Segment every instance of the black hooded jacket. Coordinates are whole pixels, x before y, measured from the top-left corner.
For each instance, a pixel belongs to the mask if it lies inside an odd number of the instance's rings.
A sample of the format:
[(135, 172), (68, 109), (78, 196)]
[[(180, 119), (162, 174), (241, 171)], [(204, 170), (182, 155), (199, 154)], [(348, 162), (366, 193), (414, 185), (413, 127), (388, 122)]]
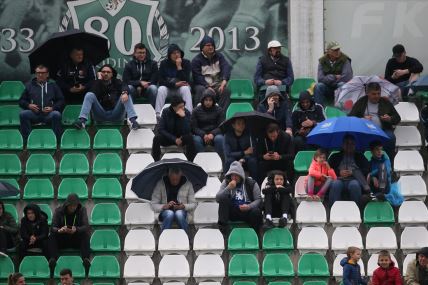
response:
[(135, 57), (129, 62), (125, 66), (123, 73), (122, 79), (125, 84), (130, 85), (136, 87), (140, 86), (140, 81), (147, 81), (151, 83), (156, 85), (158, 82), (158, 67), (156, 62), (152, 60), (148, 49), (146, 47), (146, 57), (144, 61), (140, 62)]
[(82, 84), (85, 88), (85, 90), (89, 90), (91, 88), (92, 84), (96, 78), (95, 69), (93, 65), (89, 62), (85, 60), (77, 65), (73, 63), (71, 59), (67, 59), (65, 63), (61, 65), (57, 73), (56, 78), (56, 82), (62, 90), (68, 92), (76, 84)]
[[(41, 210), (39, 206), (35, 204), (28, 204), (24, 209), (24, 216), (21, 220), (20, 233), (21, 239), (26, 243), (28, 243), (32, 235), (36, 235), (35, 236), (37, 240), (43, 240), (48, 238), (49, 230), (47, 219), (47, 214)], [(33, 222), (27, 219), (27, 211), (32, 209), (35, 214), (35, 221)]]
[[(194, 109), (191, 116), (191, 122), (192, 130), (194, 134), (202, 137), (207, 134), (213, 134), (214, 136), (221, 133), (219, 126), (223, 120), (223, 113), (222, 108), (216, 105), (215, 98), (215, 94), (211, 89), (207, 89), (204, 93), (201, 99), (201, 104)], [(211, 97), (213, 101), (213, 106), (210, 108), (205, 108), (203, 104), (204, 98)]]
[[(315, 103), (313, 97), (306, 91), (301, 92), (299, 97), (299, 101), (295, 109), (292, 114), (293, 135), (296, 135), (302, 126), (302, 123), (307, 119), (318, 122), (324, 121), (326, 119), (323, 107), (319, 104)], [(305, 110), (301, 107), (301, 102), (306, 99), (310, 100), (311, 104), (309, 108)]]
[[(87, 232), (89, 229), (89, 224), (86, 209), (82, 206), (78, 197), (76, 194), (72, 193), (73, 194), (69, 194), (66, 200), (63, 205), (57, 208), (54, 213), (52, 220), (51, 233), (57, 233), (59, 229), (65, 226), (70, 227), (75, 226), (77, 233), (83, 232)], [(68, 214), (66, 209), (69, 204), (77, 204), (78, 206), (75, 212), (71, 214)]]
[[(165, 86), (169, 88), (176, 88), (175, 84), (179, 81), (183, 81), (190, 82), (190, 78), (191, 66), (190, 61), (184, 58), (184, 52), (175, 44), (171, 44), (168, 48), (168, 58), (162, 61), (160, 65), (159, 74), (159, 86)], [(177, 50), (180, 51), (182, 60), (182, 69), (178, 71), (175, 62), (170, 59), (172, 53)]]

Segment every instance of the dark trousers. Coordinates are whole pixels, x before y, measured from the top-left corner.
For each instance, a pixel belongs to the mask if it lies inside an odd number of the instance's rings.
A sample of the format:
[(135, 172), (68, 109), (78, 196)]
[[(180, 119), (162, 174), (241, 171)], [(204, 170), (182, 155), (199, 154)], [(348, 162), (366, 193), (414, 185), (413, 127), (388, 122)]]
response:
[(233, 205), (232, 201), (229, 197), (225, 197), (219, 200), (219, 205), (218, 216), (219, 218), (218, 223), (221, 225), (227, 225), (229, 221), (242, 221), (248, 224), (257, 231), (258, 231), (262, 223), (262, 214), (260, 208), (254, 208), (244, 212), (237, 207)]
[[(175, 145), (175, 143), (173, 143), (168, 139), (165, 137), (161, 135), (156, 135), (153, 140), (152, 151), (152, 155), (155, 161), (156, 161), (160, 160), (161, 152), (160, 147), (162, 146), (166, 146)], [(196, 155), (196, 151), (193, 139), (193, 137), (191, 134), (187, 134), (182, 136), (182, 144), (185, 148), (185, 154), (187, 158), (189, 161), (193, 161), (193, 160)]]
[(42, 250), (42, 254), (47, 258), (49, 257), (48, 252), (48, 238), (41, 240), (36, 240), (36, 241), (33, 245), (29, 245), (29, 240), (22, 240), (19, 246), (19, 255), (21, 261), (25, 256), (30, 255), (32, 255), (28, 253), (29, 248), (30, 249), (40, 249)]
[(42, 112), (36, 113), (30, 110), (22, 110), (20, 113), (20, 127), (21, 133), (25, 142), (26, 142), (29, 135), (32, 129), (32, 124), (39, 123), (50, 124), (52, 129), (57, 137), (58, 143), (60, 140), (62, 132), (61, 117), (61, 113), (58, 111), (53, 111), (46, 114)]
[(290, 195), (284, 192), (274, 193), (274, 191), (267, 191), (265, 194), (264, 203), (265, 215), (269, 214), (273, 217), (278, 218), (282, 217), (283, 214), (291, 214), (292, 201)]
[(59, 250), (67, 248), (71, 248), (80, 250), (81, 255), (82, 259), (89, 258), (90, 252), (89, 234), (85, 232), (79, 233), (75, 232), (77, 233), (71, 235), (69, 234), (52, 233), (49, 237), (49, 246), (48, 244), (50, 257), (56, 259), (59, 257)]
[(14, 243), (12, 235), (2, 228), (0, 228), (0, 252), (7, 252), (5, 251), (9, 248), (13, 248), (14, 247)]

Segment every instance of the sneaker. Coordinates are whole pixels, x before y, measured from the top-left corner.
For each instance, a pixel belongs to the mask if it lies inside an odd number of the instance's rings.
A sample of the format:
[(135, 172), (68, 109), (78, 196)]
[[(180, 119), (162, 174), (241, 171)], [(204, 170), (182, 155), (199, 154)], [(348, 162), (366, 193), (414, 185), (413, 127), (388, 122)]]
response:
[(134, 120), (131, 124), (131, 129), (135, 131), (136, 130), (138, 130), (140, 126), (136, 120)]
[(283, 217), (282, 216), (279, 220), (279, 227), (283, 228), (286, 227), (287, 223), (287, 218)]
[(266, 219), (264, 224), (263, 226), (264, 230), (268, 230), (273, 228), (275, 227), (273, 221), (268, 219)]
[(76, 129), (85, 129), (85, 124), (82, 120), (78, 119), (72, 124), (74, 125)]

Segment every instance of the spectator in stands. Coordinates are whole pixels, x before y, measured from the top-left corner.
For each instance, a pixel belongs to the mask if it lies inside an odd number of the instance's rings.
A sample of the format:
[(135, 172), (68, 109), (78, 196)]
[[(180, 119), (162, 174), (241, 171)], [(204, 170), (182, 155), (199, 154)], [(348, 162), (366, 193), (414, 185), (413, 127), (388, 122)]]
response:
[(185, 102), (186, 109), (190, 112), (193, 110), (191, 88), (190, 90), (190, 78), (191, 66), (190, 61), (184, 58), (184, 53), (175, 43), (168, 46), (168, 57), (160, 63), (159, 78), (159, 88), (156, 100), (156, 107), (155, 109), (157, 117), (160, 117), (163, 107), (168, 96), (181, 96)]
[(273, 40), (268, 43), (267, 49), (267, 53), (259, 58), (254, 76), (254, 81), (257, 87), (263, 89), (269, 86), (275, 85), (283, 92), (288, 92), (294, 80), (294, 75), (292, 65), (290, 59), (286, 56), (281, 53), (281, 48), (282, 46), (280, 42), (276, 40)]
[(424, 132), (425, 140), (428, 141), (428, 102), (424, 104), (424, 105), (420, 111), (420, 119), (422, 123)]
[(117, 122), (122, 121), (126, 112), (127, 116), (130, 120), (132, 129), (135, 130), (139, 128), (139, 124), (137, 122), (137, 115), (134, 109), (132, 99), (128, 94), (128, 88), (121, 80), (117, 79), (117, 72), (110, 64), (104, 64), (99, 70), (101, 74), (101, 79), (95, 81), (90, 92), (86, 93), (80, 114), (74, 125), (78, 129), (84, 129), (90, 114), (92, 112), (94, 119), (101, 122), (107, 121), (112, 122)]
[(390, 158), (393, 159), (395, 155), (395, 144), (396, 140), (393, 127), (398, 124), (402, 119), (391, 102), (386, 98), (381, 96), (381, 88), (380, 83), (372, 82), (367, 84), (366, 91), (367, 95), (360, 98), (354, 105), (349, 114), (349, 116), (364, 118), (371, 121), (386, 133), (390, 139), (385, 145), (385, 150)]
[(215, 97), (215, 92), (210, 89), (206, 89), (203, 94), (200, 104), (193, 110), (191, 118), (194, 144), (195, 144), (196, 152), (203, 152), (206, 145), (212, 145), (221, 158), (223, 156), (223, 151), (224, 137), (219, 127), (223, 120), (223, 113), (222, 108), (216, 105)]
[(319, 104), (315, 102), (313, 98), (308, 91), (302, 91), (299, 96), (299, 100), (297, 105), (292, 114), (292, 119), (293, 133), (294, 137), (293, 140), (296, 152), (307, 149), (310, 147), (306, 143), (306, 137), (313, 128), (320, 122), (326, 119), (323, 107)]
[(41, 249), (42, 253), (45, 257), (48, 257), (48, 242), (49, 228), (47, 220), (47, 215), (42, 211), (38, 205), (31, 203), (24, 208), (24, 216), (21, 220), (20, 231), (21, 242), (19, 248), (19, 253), (21, 261), (28, 253), (28, 250), (33, 249)]
[(260, 102), (257, 108), (257, 111), (269, 114), (276, 118), (279, 123), (281, 129), (285, 131), (289, 136), (292, 136), (292, 127), (291, 114), (288, 102), (281, 94), (280, 91), (276, 85), (272, 85), (267, 87), (264, 100)]
[(398, 85), (400, 88), (402, 96), (407, 96), (409, 92), (409, 88), (406, 86), (417, 80), (420, 74), (423, 70), (423, 66), (416, 58), (408, 57), (405, 50), (404, 46), (400, 44), (396, 44), (392, 49), (393, 55), (388, 61), (386, 65), (385, 72), (385, 79), (396, 85)]
[(155, 161), (161, 160), (160, 159), (161, 152), (160, 147), (165, 146), (175, 145), (179, 147), (185, 147), (185, 154), (189, 161), (192, 161), (196, 154), (195, 147), (191, 130), (191, 116), (189, 111), (185, 107), (185, 102), (182, 97), (175, 95), (171, 97), (171, 106), (163, 110), (158, 127), (158, 134), (153, 138), (152, 155)]
[(56, 81), (64, 96), (66, 104), (82, 104), (85, 95), (90, 89), (96, 77), (95, 69), (92, 63), (85, 59), (83, 47), (73, 47), (71, 50), (67, 59), (63, 62), (61, 64), (56, 75)]
[(292, 188), (284, 172), (278, 171), (271, 171), (268, 177), (266, 187), (262, 191), (264, 195), (264, 202), (265, 218), (264, 229), (270, 229), (274, 227), (272, 217), (279, 218), (279, 227), (284, 227), (287, 225), (288, 215), (292, 215), (292, 199), (291, 194)]
[(249, 177), (246, 177), (242, 166), (238, 161), (234, 161), (230, 166), (221, 185), (219, 192), (216, 195), (216, 200), (219, 204), (218, 215), (219, 218), (218, 223), (219, 229), (226, 238), (230, 230), (229, 221), (243, 221), (247, 223), (258, 232), (259, 229), (262, 224), (262, 214), (260, 209), (262, 200), (261, 198), (260, 189), (256, 181)]
[(162, 231), (165, 229), (170, 229), (174, 221), (176, 222), (179, 227), (188, 233), (189, 228), (187, 218), (189, 212), (193, 212), (196, 206), (196, 202), (192, 183), (188, 181), (186, 177), (179, 168), (172, 167), (168, 169), (168, 175), (159, 180), (154, 188), (151, 200), (151, 206), (154, 211), (159, 214), (159, 220), (162, 221)]
[(372, 285), (381, 285), (385, 284), (398, 285), (402, 285), (402, 280), (400, 270), (396, 267), (394, 262), (392, 261), (390, 253), (386, 250), (380, 250), (378, 258), (378, 263), (379, 267), (373, 272), (373, 276), (371, 282)]
[(0, 256), (7, 256), (6, 250), (15, 247), (17, 244), (19, 239), (18, 234), (19, 229), (14, 218), (10, 213), (5, 211), (4, 203), (0, 200)]
[(231, 74), (231, 67), (223, 55), (215, 50), (215, 44), (214, 39), (208, 36), (205, 36), (200, 43), (200, 53), (194, 57), (191, 64), (192, 66), (192, 73), (195, 87), (195, 102), (200, 102), (202, 96), (206, 88), (212, 89), (216, 94), (216, 100), (225, 113), (230, 103), (230, 91), (226, 86)]
[(23, 109), (20, 113), (20, 127), (24, 142), (26, 142), (31, 131), (31, 125), (39, 123), (51, 124), (51, 126), (59, 142), (62, 133), (61, 118), (61, 112), (64, 106), (64, 100), (62, 92), (56, 83), (49, 80), (49, 72), (47, 67), (43, 65), (38, 65), (35, 70), (36, 78), (26, 84), (26, 86), (19, 100), (19, 106)]
[(67, 197), (64, 203), (55, 210), (52, 220), (51, 232), (49, 236), (49, 246), (50, 257), (49, 264), (52, 273), (59, 255), (59, 249), (70, 248), (79, 249), (83, 260), (83, 264), (87, 272), (90, 265), (89, 255), (90, 255), (89, 235), (90, 231), (86, 208), (81, 203), (76, 193), (70, 193)]
[(229, 169), (230, 165), (235, 161), (238, 161), (249, 173), (252, 178), (257, 181), (258, 177), (256, 149), (256, 145), (250, 133), (246, 128), (246, 124), (245, 119), (241, 118), (235, 118), (231, 125), (233, 127), (226, 131), (225, 135), (224, 148), (224, 154), (225, 162), (224, 169)]
[(333, 41), (327, 44), (327, 50), (325, 55), (319, 59), (318, 70), (318, 82), (315, 87), (314, 94), (314, 98), (315, 102), (324, 106), (326, 97), (333, 98), (334, 96), (334, 91), (353, 77), (353, 72), (351, 64), (351, 59), (345, 54), (341, 52), (341, 47), (339, 43), (335, 41)]
[(63, 285), (71, 285), (75, 284), (74, 281), (71, 269), (65, 268), (60, 271), (60, 284)]
[(416, 259), (412, 260), (407, 267), (406, 274), (404, 277), (404, 281), (406, 285), (424, 285), (428, 284), (428, 247), (423, 247), (418, 251), (416, 255)]
[(340, 264), (343, 268), (343, 285), (366, 285), (367, 281), (362, 278), (360, 270), (360, 266), (358, 263), (361, 257), (361, 249), (352, 246), (347, 249), (347, 257), (345, 257), (341, 260)]
[(157, 86), (158, 80), (158, 66), (156, 62), (151, 59), (151, 56), (149, 51), (143, 43), (138, 43), (134, 46), (133, 59), (125, 65), (122, 78), (123, 82), (127, 84), (134, 102), (137, 97), (146, 97), (154, 109), (158, 90)]
[(309, 198), (315, 200), (319, 200), (323, 199), (330, 187), (332, 182), (337, 179), (337, 177), (334, 171), (330, 166), (327, 161), (327, 152), (323, 149), (317, 149), (308, 171), (308, 175), (306, 179), (306, 188)]
[(9, 274), (7, 281), (7, 285), (26, 285), (25, 277), (24, 277), (22, 273), (16, 272), (17, 273), (13, 273)]
[(332, 154), (329, 158), (328, 162), (331, 168), (333, 168), (338, 178), (338, 179), (333, 182), (330, 188), (329, 199), (329, 203), (330, 207), (337, 201), (346, 199), (350, 199), (359, 205), (362, 193), (366, 194), (369, 193), (370, 189), (366, 179), (369, 169), (369, 163), (363, 154), (355, 151), (355, 138), (349, 134), (344, 137), (342, 149), (340, 152)]
[(371, 191), (377, 199), (381, 201), (385, 201), (385, 194), (388, 194), (391, 186), (391, 178), (392, 170), (390, 161), (387, 155), (383, 153), (383, 147), (381, 141), (375, 141), (370, 144), (370, 148), (372, 155), (370, 162), (370, 171), (367, 177), (367, 181), (371, 189)]
[(266, 134), (263, 138), (259, 138), (257, 145), (258, 166), (259, 172), (259, 183), (261, 183), (269, 171), (274, 170), (280, 170), (286, 172), (287, 177), (292, 178), (293, 176), (293, 165), (294, 153), (292, 140), (290, 136), (281, 130), (277, 123), (270, 123), (266, 128)]

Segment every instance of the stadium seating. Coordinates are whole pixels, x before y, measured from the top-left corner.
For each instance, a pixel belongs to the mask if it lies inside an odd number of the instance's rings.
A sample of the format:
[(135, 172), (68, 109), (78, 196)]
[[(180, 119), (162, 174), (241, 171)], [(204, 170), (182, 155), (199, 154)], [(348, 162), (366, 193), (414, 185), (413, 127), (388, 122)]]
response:
[(311, 84), (315, 84), (315, 80), (312, 78), (296, 78), (293, 83), (291, 87), (291, 99), (294, 101), (298, 101), (300, 93), (300, 92), (304, 91), (308, 89), (313, 85)]
[(149, 256), (130, 256), (126, 261), (124, 267), (123, 276), (127, 282), (140, 281), (146, 281), (151, 283), (155, 277), (155, 266), (152, 260)]
[(331, 242), (331, 248), (336, 254), (341, 253), (345, 253), (348, 247), (353, 246), (360, 247), (358, 248), (363, 248), (362, 238), (361, 234), (356, 227), (339, 227), (335, 229), (332, 235)]
[(231, 232), (228, 239), (228, 250), (230, 253), (247, 252), (253, 252), (259, 250), (259, 242), (257, 234), (252, 228), (234, 228)]
[(196, 228), (203, 227), (212, 225), (216, 225), (218, 221), (218, 207), (219, 207), (218, 203), (212, 202), (202, 202), (197, 204), (197, 206), (194, 212), (193, 219)]
[(420, 135), (419, 131), (416, 126), (396, 126), (394, 133), (396, 137), (396, 148), (401, 149), (410, 149), (419, 150), (422, 145), (421, 135)]
[(389, 227), (372, 227), (368, 232), (366, 238), (366, 248), (369, 253), (373, 253), (377, 252), (381, 250), (388, 250), (392, 251), (397, 249), (397, 241), (394, 231)]
[(0, 130), (0, 152), (4, 153), (7, 152), (13, 153), (17, 153), (23, 149), (23, 139), (19, 131), (20, 130), (12, 129), (4, 129)]
[(144, 201), (141, 199), (131, 190), (132, 184), (133, 179), (131, 178), (126, 185), (125, 190), (125, 198), (127, 203), (130, 204), (135, 202)]
[(417, 227), (405, 227), (401, 235), (401, 239), (400, 246), (404, 254), (414, 253), (423, 247), (426, 247), (428, 244), (428, 231), (425, 226), (421, 226)]
[(31, 202), (35, 200), (39, 201), (41, 200), (50, 202), (54, 197), (54, 188), (51, 181), (49, 179), (45, 178), (33, 178), (28, 180), (25, 186), (24, 190), (23, 199), (28, 201)]
[(54, 277), (59, 279), (60, 275), (60, 271), (63, 269), (67, 268), (71, 270), (73, 275), (74, 280), (75, 279), (81, 279), (85, 278), (85, 269), (82, 262), (82, 258), (79, 256), (67, 256), (63, 255), (58, 258), (56, 266), (54, 272)]
[(151, 154), (145, 153), (134, 153), (129, 156), (129, 157), (126, 163), (125, 174), (129, 179), (134, 177), (138, 174), (151, 163), (155, 162)]
[(95, 177), (110, 176), (119, 177), (123, 172), (122, 161), (118, 154), (114, 153), (100, 153), (95, 157), (92, 173)]
[[(380, 255), (376, 253), (371, 255), (367, 263), (367, 276), (369, 276), (369, 277), (373, 276), (373, 271), (377, 268), (379, 267), (378, 262), (378, 256)], [(392, 253), (391, 255), (391, 260), (396, 264), (394, 265), (398, 265), (398, 263), (394, 255)]]
[(296, 212), (296, 222), (299, 228), (307, 226), (323, 226), (327, 221), (326, 215), (326, 211), (322, 203), (320, 202), (306, 201), (302, 201), (299, 205)]
[(229, 262), (228, 273), (229, 278), (233, 280), (232, 281), (245, 278), (246, 279), (257, 279), (260, 275), (259, 263), (255, 255), (251, 254), (234, 254)]
[[(334, 227), (347, 226), (359, 227), (361, 220), (360, 212), (358, 207), (356, 203), (352, 201), (336, 201), (333, 205), (330, 210), (330, 222)], [(342, 214), (346, 212), (346, 215)]]
[(100, 178), (95, 181), (95, 182), (93, 186), (92, 193), (92, 199), (96, 201), (118, 201), (122, 199), (122, 187), (119, 180), (115, 178)]
[(425, 201), (425, 199), (427, 195), (426, 185), (424, 180), (421, 176), (417, 175), (404, 175), (399, 178), (398, 182), (401, 193), (404, 197), (406, 199), (417, 199), (423, 201)]
[(194, 237), (193, 244), (193, 249), (197, 255), (210, 253), (215, 254), (221, 255), (224, 249), (224, 241), (223, 236), (218, 229), (207, 229), (199, 229), (196, 233)]
[(56, 137), (54, 133), (51, 129), (35, 129), (33, 130), (32, 130), (28, 138), (27, 144), (27, 148), (30, 152), (31, 153), (45, 151), (43, 152), (48, 152), (51, 154), (53, 154), (57, 147), (57, 142)]
[(294, 272), (293, 265), (290, 258), (287, 254), (277, 253), (270, 253), (265, 256), (263, 261), (262, 268), (262, 274), (265, 279), (269, 280), (273, 279), (294, 278)]
[(397, 153), (394, 159), (394, 172), (401, 176), (402, 175), (410, 174), (421, 175), (424, 171), (424, 164), (423, 159), (419, 152), (414, 150), (401, 150), (397, 152)]
[(393, 225), (395, 221), (394, 218), (394, 213), (392, 208), (389, 202), (380, 202), (374, 201), (376, 202), (369, 202), (366, 206), (364, 210), (364, 223), (368, 226), (389, 226)]
[(408, 102), (399, 102), (398, 104), (394, 106), (396, 110), (399, 114), (401, 118), (400, 125), (416, 125), (418, 124), (420, 120), (419, 115), (419, 111), (417, 107), (414, 103)]
[(149, 153), (151, 152), (154, 135), (153, 131), (150, 129), (138, 129), (128, 133), (127, 139), (126, 148), (130, 154), (136, 153), (139, 152), (145, 152)]
[(19, 126), (20, 124), (19, 114), (21, 110), (19, 106), (15, 105), (3, 105), (1, 106), (0, 107), (0, 127), (3, 128), (15, 128)]
[(80, 178), (65, 178), (63, 179), (62, 179), (60, 184), (58, 188), (58, 195), (57, 199), (60, 201), (64, 201), (70, 193), (76, 193), (81, 200), (86, 200), (88, 197), (88, 188), (86, 183), (84, 179)]
[(120, 252), (121, 248), (121, 246), (120, 239), (118, 234), (115, 230), (107, 229), (98, 229), (100, 230), (95, 230), (92, 235), (90, 241), (90, 247), (93, 252)]
[(152, 255), (156, 249), (155, 239), (151, 231), (147, 229), (133, 229), (128, 232), (125, 238), (124, 245), (124, 250), (128, 256), (139, 254), (137, 255)]
[(194, 263), (193, 276), (197, 282), (199, 281), (208, 280), (221, 282), (225, 275), (225, 267), (223, 261), (219, 255), (213, 254), (202, 254), (197, 257)]
[(186, 232), (182, 229), (164, 229), (160, 235), (158, 243), (158, 250), (162, 255), (173, 254), (179, 254), (186, 255), (190, 249), (189, 238)]
[(55, 161), (51, 155), (49, 154), (32, 154), (27, 161), (25, 174), (30, 177), (37, 176), (53, 176), (56, 172)]
[(48, 205), (50, 204), (37, 204), (44, 213), (46, 213), (47, 217), (48, 224), (50, 227), (52, 220), (52, 210), (50, 206)]
[(325, 255), (329, 247), (327, 235), (325, 231), (322, 227), (303, 227), (298, 236), (297, 243), (297, 248), (301, 254), (312, 252), (317, 252)]
[(168, 159), (179, 159), (187, 161), (187, 158), (184, 153), (180, 152), (167, 152), (166, 154), (165, 152), (161, 158), (161, 160)]
[(21, 96), (21, 95), (25, 88), (24, 84), (20, 81), (2, 81), (0, 85), (0, 102), (18, 101)]
[(19, 268), (19, 272), (23, 274), (24, 275), (26, 279), (33, 280), (31, 279), (37, 280), (41, 280), (48, 279), (50, 275), (50, 272), (48, 262), (44, 256), (26, 256), (21, 262)]
[(113, 203), (100, 203), (95, 205), (92, 211), (90, 219), (90, 224), (93, 226), (120, 226), (121, 224), (121, 215), (120, 210), (117, 204)]
[(96, 152), (113, 152), (118, 151), (123, 149), (123, 141), (121, 133), (116, 129), (99, 129), (95, 135), (94, 139), (93, 148)]
[(126, 210), (124, 223), (128, 229), (132, 229), (140, 227), (144, 227), (153, 228), (155, 221), (155, 214), (151, 208), (150, 203), (131, 203)]
[(406, 276), (408, 264), (411, 262), (416, 259), (416, 254), (414, 253), (412, 254), (408, 254), (404, 259), (402, 269), (402, 276)]
[(185, 256), (181, 255), (166, 255), (162, 257), (162, 258), (159, 264), (158, 276), (162, 282), (173, 281), (186, 282), (190, 276), (190, 267), (188, 262)]
[(307, 176), (299, 176), (295, 184), (295, 198), (298, 203), (299, 203), (307, 198), (308, 196), (306, 192), (305, 185), (305, 181)]
[(346, 116), (346, 113), (337, 108), (331, 106), (327, 106), (325, 109), (325, 114), (327, 119), (328, 118), (342, 117)]
[[(340, 264), (341, 260), (346, 257), (346, 254), (340, 254), (338, 255), (337, 255), (333, 263), (333, 277), (336, 277), (336, 279), (341, 279), (343, 275), (343, 268)], [(361, 276), (365, 276), (365, 274), (364, 265), (362, 260), (361, 258), (358, 262), (358, 263), (360, 267)]]
[(426, 225), (428, 218), (428, 210), (425, 204), (421, 201), (404, 201), (402, 205), (400, 206), (399, 211), (398, 218), (398, 222), (402, 228), (407, 226), (411, 226)]
[(221, 183), (218, 177), (208, 177), (206, 185), (195, 193), (195, 199), (199, 202), (208, 201), (206, 202), (215, 201), (216, 193), (220, 190)]
[(80, 153), (66, 153), (62, 158), (60, 164), (59, 171), (59, 175), (63, 177), (63, 178), (71, 176), (85, 178), (89, 173), (89, 164), (88, 160), (84, 154)]
[(299, 151), (296, 155), (294, 159), (294, 170), (298, 173), (303, 175), (307, 174), (310, 165), (313, 159), (313, 158), (315, 151)]
[(231, 94), (230, 98), (232, 102), (237, 101), (243, 101), (250, 102), (250, 104), (254, 97), (254, 90), (252, 81), (248, 79), (231, 79), (230, 81), (229, 79), (227, 86), (230, 90)]
[(298, 276), (304, 280), (306, 280), (309, 278), (315, 278), (318, 280), (329, 277), (329, 271), (327, 261), (324, 256), (318, 253), (306, 253), (301, 256), (298, 262)]
[(4, 204), (4, 208), (5, 212), (7, 212), (14, 218), (16, 223), (18, 224), (19, 222), (18, 214), (17, 210), (15, 206), (11, 204)]
[(0, 280), (6, 280), (11, 273), (16, 271), (15, 270), (14, 264), (13, 262), (9, 256), (1, 256), (0, 259)]
[(263, 238), (262, 246), (263, 250), (267, 252), (270, 251), (283, 250), (290, 251), (294, 249), (294, 242), (293, 237), (289, 229), (285, 228), (274, 228), (265, 232)]
[(226, 119), (232, 118), (234, 114), (238, 112), (247, 112), (252, 111), (254, 110), (251, 104), (247, 102), (243, 102), (245, 103), (231, 103), (228, 108), (226, 112)]
[[(77, 118), (79, 118), (80, 113), (81, 109), (81, 105), (66, 105), (62, 113), (62, 125), (65, 127), (73, 127), (73, 125)], [(89, 117), (86, 123), (85, 122), (86, 127), (90, 125), (91, 124), (91, 120)]]
[(90, 279), (99, 280), (117, 280), (120, 276), (120, 268), (118, 260), (115, 256), (105, 255), (99, 255), (92, 258), (91, 265), (88, 276)]
[[(157, 123), (155, 110), (153, 108), (150, 104), (134, 104), (134, 109), (138, 117), (137, 120), (141, 128), (145, 128), (154, 129), (156, 124)], [(129, 127), (131, 123), (127, 120)]]
[(60, 149), (64, 152), (80, 152), (84, 153), (90, 150), (90, 139), (89, 135), (86, 130), (66, 129), (63, 134), (61, 140)]
[(223, 170), (222, 167), (222, 161), (219, 155), (215, 152), (199, 152), (195, 157), (193, 161), (196, 164), (202, 167), (203, 170), (210, 176), (215, 176), (220, 177), (221, 174)]

